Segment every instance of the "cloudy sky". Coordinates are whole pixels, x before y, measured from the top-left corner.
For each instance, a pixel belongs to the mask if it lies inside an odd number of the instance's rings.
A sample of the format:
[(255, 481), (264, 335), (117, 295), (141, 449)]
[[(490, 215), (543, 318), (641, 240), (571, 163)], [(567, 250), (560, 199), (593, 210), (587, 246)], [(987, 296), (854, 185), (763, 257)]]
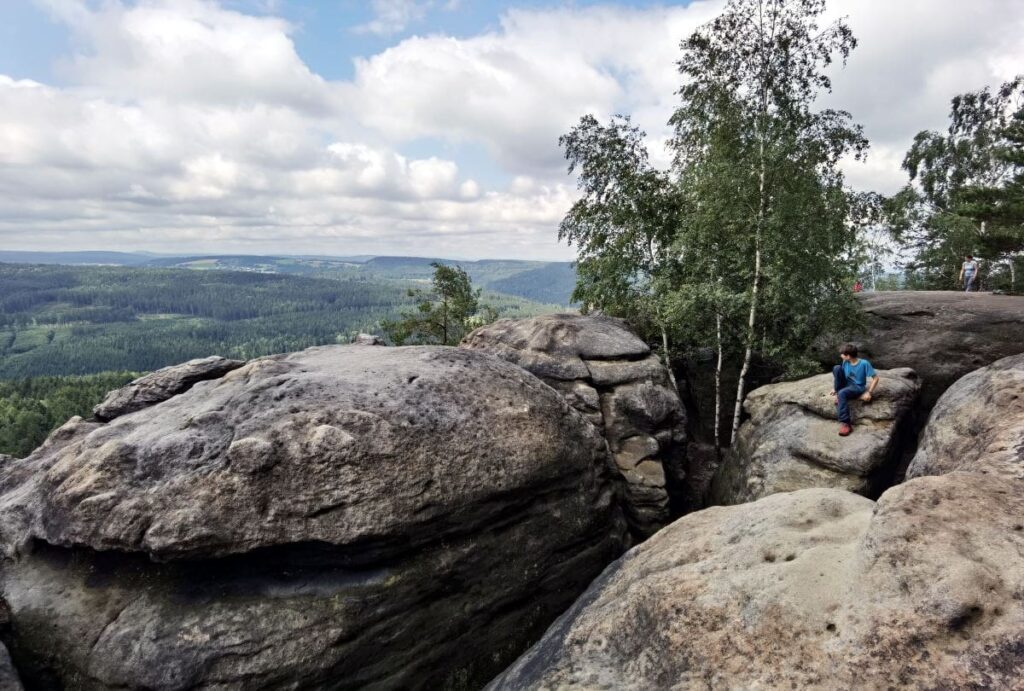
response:
[[(573, 251), (556, 240), (556, 226), (575, 196), (575, 181), (567, 176), (556, 139), (584, 114), (630, 113), (649, 134), (655, 161), (666, 161), (663, 146), (679, 80), (675, 69), (679, 40), (719, 11), (723, 0), (672, 3), (437, 0), (3, 0), (0, 4), (0, 249), (108, 249), (177, 252), (410, 254), (472, 259), (488, 257), (570, 259)], [(847, 166), (848, 178), (855, 187), (891, 192), (904, 182), (898, 163), (916, 131), (944, 127), (950, 97), (1024, 72), (1024, 2), (1015, 0), (832, 0), (832, 12), (847, 15), (860, 43), (826, 103), (852, 112), (873, 142), (868, 163)]]

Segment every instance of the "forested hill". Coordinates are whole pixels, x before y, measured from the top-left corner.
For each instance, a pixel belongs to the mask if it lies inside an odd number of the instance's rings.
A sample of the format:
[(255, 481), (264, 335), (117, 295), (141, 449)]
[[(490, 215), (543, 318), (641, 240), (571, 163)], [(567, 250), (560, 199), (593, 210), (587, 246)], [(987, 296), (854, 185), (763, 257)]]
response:
[[(0, 379), (50, 375), (86, 374), (113, 370), (146, 371), (198, 357), (214, 354), (244, 359), (271, 353), (299, 350), (314, 345), (346, 341), (357, 331), (375, 331), (384, 318), (392, 318), (411, 302), (402, 283), (351, 279), (330, 280), (283, 274), (103, 266), (69, 266), (0, 264)], [(491, 301), (505, 315), (533, 314), (554, 309), (514, 298), (491, 296)]]
[(575, 282), (575, 272), (572, 263), (505, 259), (467, 261), (438, 258), (398, 256), (314, 256), (224, 255), (164, 256), (117, 252), (20, 252), (0, 251), (0, 262), (51, 264), (136, 266), (142, 268), (179, 268), (199, 270), (222, 270), (272, 274), (282, 274), (335, 279), (354, 279), (379, 282), (429, 281), (433, 273), (433, 263), (459, 266), (465, 270), (475, 286), (491, 291), (556, 305), (569, 305)]

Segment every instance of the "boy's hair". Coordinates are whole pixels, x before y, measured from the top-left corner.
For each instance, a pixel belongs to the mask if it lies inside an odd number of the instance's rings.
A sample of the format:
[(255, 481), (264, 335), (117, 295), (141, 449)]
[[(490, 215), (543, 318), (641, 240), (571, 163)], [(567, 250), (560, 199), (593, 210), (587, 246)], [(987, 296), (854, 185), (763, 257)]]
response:
[(858, 353), (858, 349), (857, 346), (851, 343), (844, 343), (840, 348), (840, 354), (845, 355), (852, 357), (857, 357)]
[(966, 257), (966, 259), (971, 260), (973, 260), (973, 255), (969, 254), (967, 254)]

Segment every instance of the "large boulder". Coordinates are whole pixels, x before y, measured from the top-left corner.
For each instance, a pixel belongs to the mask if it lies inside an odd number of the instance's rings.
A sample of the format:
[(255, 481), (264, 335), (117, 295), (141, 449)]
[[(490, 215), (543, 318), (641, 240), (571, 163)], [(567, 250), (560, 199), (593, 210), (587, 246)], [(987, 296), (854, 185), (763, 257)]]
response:
[(194, 359), (182, 364), (166, 367), (136, 379), (125, 386), (109, 393), (102, 402), (94, 408), (93, 413), (96, 419), (106, 421), (154, 405), (186, 391), (198, 382), (222, 377), (226, 373), (243, 365), (244, 361), (232, 360), (217, 356), (211, 356), (206, 358)]
[(905, 422), (918, 397), (921, 381), (912, 369), (879, 370), (880, 382), (870, 403), (858, 401), (851, 404), (854, 432), (848, 437), (839, 437), (834, 399), (830, 394), (833, 385), (832, 374), (820, 375), (800, 380), (764, 386), (751, 392), (743, 404), (749, 417), (740, 428), (735, 447), (727, 453), (712, 484), (712, 501), (718, 504), (736, 504), (755, 500), (773, 493), (816, 487), (844, 489), (868, 496), (877, 496), (891, 478), (899, 464), (901, 451), (907, 445)]
[(609, 567), (529, 652), (491, 683), (490, 689), (795, 689), (1019, 689), (1024, 675), (1024, 484), (993, 474), (957, 472), (948, 475), (918, 478), (888, 490), (878, 502), (840, 489), (809, 489), (777, 494), (741, 506), (715, 507), (684, 516)]
[(532, 372), (565, 396), (566, 400), (602, 431), (615, 458), (622, 484), (626, 514), (635, 537), (644, 539), (667, 523), (670, 516), (670, 492), (683, 485), (687, 419), (678, 394), (670, 382), (668, 372), (646, 343), (629, 330), (624, 321), (601, 315), (553, 314), (522, 320), (503, 319), (474, 331), (463, 340), (461, 347), (495, 354)]
[[(862, 293), (859, 298), (867, 317), (867, 332), (847, 334), (847, 338), (860, 344), (863, 354), (878, 368), (912, 367), (923, 379), (921, 403), (925, 410), (930, 409), (949, 386), (965, 374), (1002, 358), (1024, 352), (1024, 297), (947, 291), (895, 291)], [(835, 361), (836, 355), (832, 343), (822, 355), (822, 361)]]
[(288, 688), (470, 688), (487, 680), (519, 652), (622, 550), (625, 534), (605, 443), (598, 431), (551, 389), (522, 369), (485, 354), (452, 348), (329, 346), (251, 361), (218, 379), (204, 381), (167, 400), (103, 424), (73, 419), (28, 458), (11, 462), (0, 471), (0, 541), (14, 559), (0, 565), (0, 589), (10, 605), (14, 624), (11, 653), (29, 686), (95, 689)]
[(963, 470), (997, 475), (1024, 481), (1024, 353), (999, 360), (993, 364), (964, 376), (944, 393), (932, 411), (915, 456), (907, 471), (907, 478), (942, 474)]

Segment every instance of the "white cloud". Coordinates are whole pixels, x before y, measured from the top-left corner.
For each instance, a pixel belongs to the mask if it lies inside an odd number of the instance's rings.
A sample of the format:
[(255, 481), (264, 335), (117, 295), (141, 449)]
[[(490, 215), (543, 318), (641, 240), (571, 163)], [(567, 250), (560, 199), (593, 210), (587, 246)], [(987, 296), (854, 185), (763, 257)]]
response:
[(360, 33), (370, 33), (384, 36), (393, 34), (403, 30), (411, 23), (422, 19), (426, 14), (430, 6), (435, 3), (420, 0), (372, 0), (371, 5), (375, 17), (369, 22), (356, 27), (355, 30)]
[[(629, 112), (648, 131), (655, 162), (668, 164), (666, 122), (676, 102), (678, 41), (720, 9), (721, 0), (703, 0), (683, 7), (508, 10), (495, 29), (463, 39), (440, 35), (409, 38), (357, 62), (352, 82), (329, 81), (316, 74), (301, 59), (291, 38), (296, 28), (279, 19), (230, 11), (210, 0), (141, 0), (136, 3), (46, 0), (52, 13), (70, 26), (78, 49), (62, 63), (67, 87), (0, 77), (0, 245), (13, 248), (110, 247), (176, 251), (395, 253), (570, 258), (572, 251), (556, 243), (557, 224), (576, 196), (556, 140), (585, 113)], [(837, 74), (829, 105), (849, 110), (865, 127), (874, 147), (867, 164), (849, 164), (849, 180), (860, 187), (891, 191), (904, 181), (898, 164), (915, 131), (943, 126), (953, 94), (1003, 80), (1024, 63), (1024, 7), (1013, 0), (844, 1), (837, 3), (861, 41), (846, 71)], [(408, 26), (422, 9), (449, 7), (436, 2), (379, 4), (376, 16)], [(449, 142), (485, 154), (471, 165), (445, 151)], [(402, 154), (408, 144), (443, 143), (415, 157)]]

